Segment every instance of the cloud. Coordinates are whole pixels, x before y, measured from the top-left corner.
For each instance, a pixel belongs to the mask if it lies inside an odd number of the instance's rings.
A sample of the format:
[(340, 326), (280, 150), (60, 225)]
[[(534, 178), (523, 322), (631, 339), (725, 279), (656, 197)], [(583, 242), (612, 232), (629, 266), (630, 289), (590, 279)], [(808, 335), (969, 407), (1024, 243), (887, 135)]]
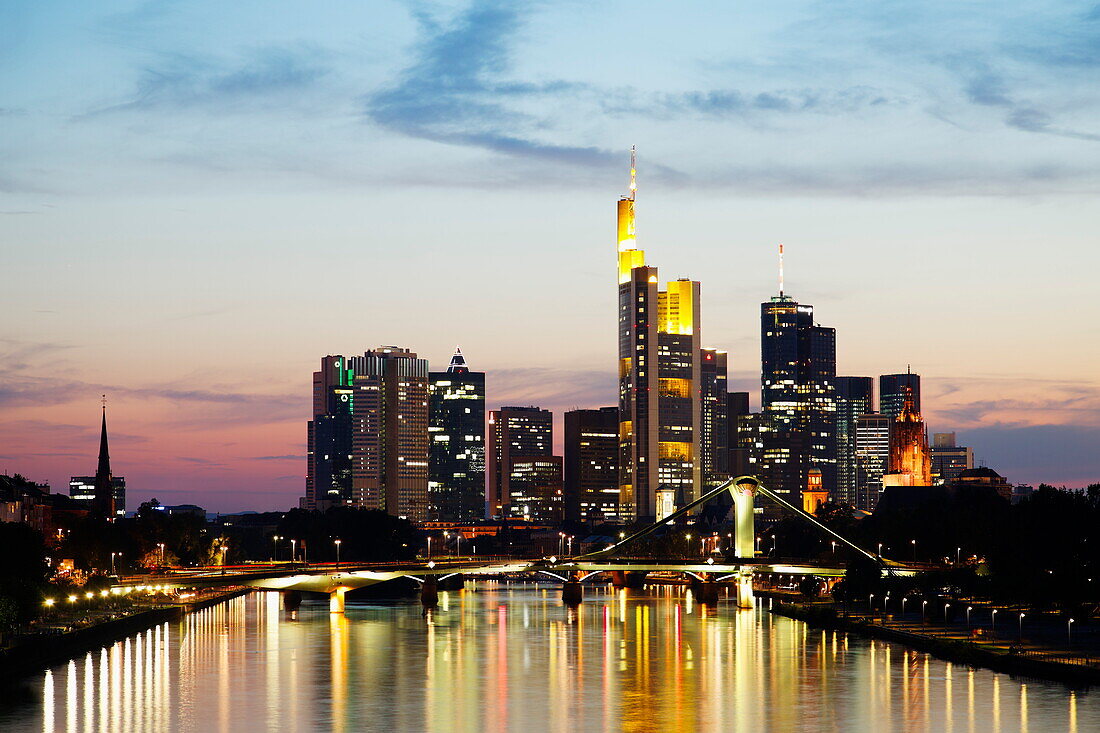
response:
[(648, 116), (677, 117), (694, 114), (710, 117), (746, 116), (773, 113), (789, 114), (796, 113), (838, 114), (850, 113), (869, 108), (903, 103), (871, 87), (859, 86), (840, 90), (822, 89), (747, 91), (731, 89), (674, 93), (659, 93), (640, 95), (628, 89), (613, 96), (604, 104), (605, 111), (614, 114), (631, 114)]
[(252, 456), (250, 460), (267, 461), (303, 460), (305, 456), (304, 454), (289, 454), (281, 455), (259, 456)]
[(365, 101), (366, 116), (381, 127), (409, 136), (444, 143), (476, 147), (508, 155), (557, 160), (579, 165), (600, 166), (618, 160), (621, 156), (596, 147), (561, 145), (539, 141), (520, 133), (525, 128), (539, 127), (539, 121), (504, 104), (508, 101), (538, 97), (553, 97), (582, 90), (583, 86), (561, 81), (541, 83), (504, 82), (498, 78), (511, 66), (511, 42), (523, 25), (523, 12), (533, 6), (509, 0), (475, 0), (446, 27), (424, 12), (414, 12), (423, 38), (416, 46), (414, 62), (402, 72), (396, 84), (368, 95)]
[(579, 408), (589, 408), (617, 404), (617, 387), (613, 370), (573, 370), (532, 367), (531, 368), (493, 369), (487, 382), (487, 409), (495, 409), (504, 405), (533, 405), (557, 411)]
[(936, 407), (928, 411), (932, 421), (968, 428), (982, 427), (1008, 429), (1031, 427), (1070, 425), (1100, 429), (1100, 385), (1089, 382), (1027, 378), (982, 377), (945, 379), (928, 382), (924, 403)]
[(247, 51), (237, 60), (218, 59), (182, 54), (163, 54), (159, 62), (143, 69), (134, 91), (126, 100), (92, 109), (79, 117), (84, 118), (135, 110), (206, 108), (229, 111), (277, 100), (282, 104), (290, 93), (297, 93), (313, 85), (329, 71), (322, 63), (323, 53), (312, 47), (286, 47), (270, 46)]

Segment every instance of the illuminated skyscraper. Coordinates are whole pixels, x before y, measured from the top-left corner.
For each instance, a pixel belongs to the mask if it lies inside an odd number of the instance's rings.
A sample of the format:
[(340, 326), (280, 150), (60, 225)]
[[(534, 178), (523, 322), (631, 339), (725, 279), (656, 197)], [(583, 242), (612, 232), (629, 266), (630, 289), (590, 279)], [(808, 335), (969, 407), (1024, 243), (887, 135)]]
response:
[[(521, 407), (511, 406), (489, 412), (488, 428), (486, 513), (489, 518), (500, 517), (524, 516), (524, 506), (528, 506), (526, 516), (530, 519), (532, 497), (542, 496), (544, 491), (552, 491), (552, 466), (546, 465), (553, 460), (553, 416), (551, 412), (534, 406)], [(561, 461), (558, 457), (558, 472), (557, 491), (561, 489)], [(519, 479), (527, 485), (512, 486), (513, 479)], [(524, 503), (512, 507), (511, 503), (515, 497)], [(540, 507), (534, 513), (541, 515), (544, 510)]]
[[(335, 503), (380, 510), (415, 521), (427, 520), (428, 434), (428, 363), (407, 349), (384, 346), (355, 357), (329, 356), (322, 359), (321, 370), (314, 374), (314, 419), (308, 425), (309, 459), (305, 503), (306, 508), (322, 508)], [(346, 480), (350, 455), (350, 485)], [(345, 453), (350, 442), (350, 453)]]
[(565, 441), (564, 446), (564, 477), (565, 519), (572, 521), (616, 520), (619, 515), (618, 462), (618, 407), (606, 407), (597, 409), (581, 409), (564, 412)]
[(483, 518), (485, 510), (485, 373), (470, 371), (460, 350), (456, 348), (447, 371), (429, 373), (429, 514), (432, 519), (446, 521), (467, 521)]
[(335, 505), (352, 505), (356, 504), (352, 486), (352, 442), (353, 426), (352, 409), (354, 389), (351, 384), (352, 374), (343, 356), (325, 356), (321, 362), (321, 369), (314, 373), (313, 399), (314, 409), (313, 419), (307, 423), (307, 460), (305, 509), (323, 509)]
[(901, 414), (906, 394), (906, 387), (910, 388), (915, 412), (921, 413), (921, 398), (920, 375), (908, 373), (883, 375), (879, 376), (879, 412), (894, 420)]
[(619, 397), (619, 474), (620, 508), (625, 517), (643, 519), (661, 516), (698, 495), (708, 477), (704, 474), (702, 372), (703, 357), (700, 342), (700, 283), (685, 279), (669, 282), (665, 291), (658, 290), (658, 270), (645, 264), (644, 252), (636, 247), (635, 201), (636, 197), (635, 168), (632, 152), (630, 193), (619, 200), (617, 214), (618, 269)]
[(870, 377), (846, 376), (835, 377), (836, 394), (837, 475), (836, 490), (833, 497), (836, 501), (857, 505), (857, 472), (855, 446), (855, 434), (857, 417), (873, 412), (872, 392), (874, 380)]
[(836, 460), (835, 329), (814, 324), (813, 306), (798, 303), (783, 293), (781, 269), (779, 294), (761, 305), (762, 412), (776, 433), (790, 444), (790, 462), (797, 473), (788, 475), (796, 480), (789, 482), (783, 473), (760, 477), (773, 491), (786, 495), (787, 500), (797, 503), (800, 491), (807, 483), (808, 471), (813, 468), (821, 470), (823, 488), (831, 493), (836, 487)]
[(890, 428), (892, 421), (888, 416), (876, 413), (857, 416), (855, 434), (856, 474), (856, 508), (867, 511), (873, 511), (883, 488), (882, 478), (887, 469), (890, 451)]

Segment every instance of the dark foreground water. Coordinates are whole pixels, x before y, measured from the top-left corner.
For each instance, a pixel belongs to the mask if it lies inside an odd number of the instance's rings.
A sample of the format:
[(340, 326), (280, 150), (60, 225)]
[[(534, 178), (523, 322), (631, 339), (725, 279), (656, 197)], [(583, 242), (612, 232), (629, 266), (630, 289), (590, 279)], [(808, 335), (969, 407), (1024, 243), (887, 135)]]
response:
[(0, 731), (200, 731), (525, 731), (932, 731), (1100, 731), (1100, 693), (1073, 692), (1058, 684), (1024, 680), (959, 666), (896, 645), (811, 629), (802, 623), (760, 611), (740, 611), (724, 600), (715, 611), (705, 611), (681, 588), (618, 591), (586, 588), (585, 602), (575, 611), (562, 606), (556, 587), (477, 582), (464, 591), (441, 594), (439, 608), (425, 617), (418, 603), (348, 605), (346, 616), (329, 615), (326, 604), (306, 604), (292, 616), (281, 610), (279, 595), (256, 593), (148, 631), (32, 678), (30, 701), (0, 709)]

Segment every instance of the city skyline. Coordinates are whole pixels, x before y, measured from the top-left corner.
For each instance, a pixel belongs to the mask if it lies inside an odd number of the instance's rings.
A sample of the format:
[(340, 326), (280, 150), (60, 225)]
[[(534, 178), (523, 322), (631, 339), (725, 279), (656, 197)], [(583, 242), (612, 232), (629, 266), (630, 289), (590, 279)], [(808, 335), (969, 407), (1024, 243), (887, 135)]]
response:
[[(651, 65), (616, 76), (609, 64), (632, 57), (623, 41), (611, 41), (602, 67), (589, 72), (559, 53), (543, 73), (538, 65), (563, 44), (562, 24), (578, 13), (598, 28), (616, 9), (557, 10), (472, 2), (430, 16), (382, 5), (390, 30), (354, 48), (351, 34), (331, 34), (335, 18), (321, 13), (292, 33), (292, 18), (277, 15), (251, 39), (244, 32), (253, 9), (239, 8), (209, 42), (196, 43), (196, 16), (176, 9), (80, 9), (64, 19), (40, 9), (5, 10), (21, 38), (0, 62), (15, 73), (0, 116), (8, 165), (0, 180), (7, 268), (12, 274), (0, 330), (0, 470), (50, 482), (56, 492), (94, 468), (99, 394), (111, 399), (112, 463), (126, 477), (134, 505), (154, 495), (169, 504), (191, 499), (214, 509), (287, 508), (301, 495), (309, 401), (303, 378), (322, 353), (359, 353), (384, 342), (406, 345), (442, 369), (457, 341), (486, 373), (487, 408), (533, 403), (554, 412), (560, 437), (562, 411), (615, 404), (614, 299), (603, 283), (611, 265), (609, 199), (620, 191), (627, 147), (637, 141), (642, 161), (637, 240), (666, 277), (701, 280), (706, 344), (729, 353), (729, 389), (748, 391), (759, 408), (758, 304), (775, 294), (774, 246), (787, 245), (787, 291), (837, 331), (837, 373), (874, 376), (900, 373), (908, 363), (923, 377), (922, 413), (930, 431), (956, 431), (976, 457), (1014, 482), (1084, 485), (1095, 478), (1094, 446), (1100, 439), (1100, 338), (1087, 278), (1097, 260), (1089, 222), (1098, 150), (1081, 90), (1088, 68), (1079, 56), (1087, 10), (1048, 12), (1041, 33), (1028, 35), (1026, 17), (995, 11), (970, 57), (943, 63), (900, 46), (893, 52), (858, 43), (868, 62), (851, 85), (834, 85), (854, 63), (815, 46), (819, 88), (798, 92), (788, 65), (806, 40), (794, 18), (772, 10), (735, 32), (758, 63), (738, 69), (715, 35), (703, 32), (689, 54), (687, 25), (703, 11), (688, 6), (683, 23), (661, 27), (658, 7), (633, 9), (630, 25), (650, 42), (659, 26), (670, 49), (686, 55), (661, 74)], [(445, 96), (442, 105), (462, 110), (451, 129), (403, 101), (402, 90), (429, 94), (430, 71), (456, 57), (474, 90)], [(914, 41), (947, 17), (973, 31), (979, 15), (935, 4), (897, 31)], [(583, 107), (595, 89), (619, 89), (587, 129), (548, 102), (573, 94)], [(884, 70), (906, 62), (935, 73), (936, 93), (915, 82), (878, 83)], [(59, 83), (46, 59), (67, 43), (78, 80)], [(841, 40), (883, 22), (861, 10), (831, 31)], [(917, 120), (932, 131), (903, 144), (887, 129)], [(351, 133), (336, 112), (357, 100), (366, 106), (357, 128)], [(511, 127), (492, 127), (476, 104), (490, 104)], [(266, 159), (262, 141), (301, 152)], [(457, 322), (478, 325), (458, 332), (438, 315), (441, 302)], [(593, 32), (571, 42), (584, 50), (609, 39)], [(94, 296), (95, 282), (114, 282), (117, 299)], [(243, 144), (241, 122), (260, 130), (256, 146)], [(688, 148), (674, 134), (688, 126), (700, 131)], [(1041, 92), (1036, 84), (1055, 68), (1060, 80)], [(114, 149), (120, 160), (107, 172), (100, 157)], [(868, 138), (866, 149), (829, 142)], [(411, 277), (366, 277), (373, 268)], [(398, 310), (385, 302), (418, 293)], [(428, 257), (433, 272), (410, 275)], [(709, 89), (684, 86), (691, 73)], [(782, 40), (768, 56), (759, 43)]]

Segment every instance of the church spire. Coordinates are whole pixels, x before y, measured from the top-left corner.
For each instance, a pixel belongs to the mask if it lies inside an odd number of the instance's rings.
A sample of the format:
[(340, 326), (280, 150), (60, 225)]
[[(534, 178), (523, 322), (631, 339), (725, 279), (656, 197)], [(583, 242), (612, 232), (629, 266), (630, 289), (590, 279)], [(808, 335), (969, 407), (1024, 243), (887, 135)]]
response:
[(468, 366), (461, 352), (460, 347), (456, 346), (456, 350), (450, 362), (448, 369), (448, 373), (465, 373), (469, 372)]
[(94, 482), (94, 496), (92, 502), (93, 513), (103, 518), (114, 520), (116, 506), (114, 492), (114, 481), (111, 472), (106, 421), (106, 396), (103, 394), (102, 403), (101, 436), (99, 458), (97, 470)]
[(97, 478), (102, 474), (110, 477), (111, 473), (106, 420), (106, 398), (104, 394), (103, 398), (100, 447), (97, 474)]

